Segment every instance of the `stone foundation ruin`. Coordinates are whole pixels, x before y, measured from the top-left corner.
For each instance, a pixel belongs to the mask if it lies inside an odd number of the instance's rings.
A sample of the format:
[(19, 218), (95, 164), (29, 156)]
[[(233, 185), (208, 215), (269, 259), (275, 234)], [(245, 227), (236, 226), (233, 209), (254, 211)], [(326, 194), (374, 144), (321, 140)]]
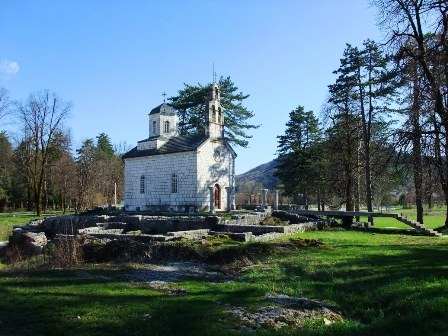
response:
[[(131, 215), (127, 214), (91, 216), (87, 215), (74, 215), (51, 217), (40, 220), (32, 221), (27, 225), (14, 228), (13, 233), (7, 244), (0, 244), (0, 256), (5, 254), (9, 249), (19, 249), (23, 256), (39, 255), (50, 240), (54, 242), (84, 238), (83, 242), (95, 242), (102, 244), (112, 241), (133, 241), (139, 244), (161, 244), (182, 239), (195, 240), (201, 240), (209, 236), (225, 236), (231, 239), (244, 242), (251, 241), (264, 241), (274, 239), (286, 235), (312, 230), (320, 229), (329, 223), (317, 218), (311, 218), (281, 211), (275, 211), (267, 210), (260, 212), (234, 214), (231, 219), (215, 216), (202, 217), (198, 216), (178, 216), (174, 217), (160, 216)], [(260, 225), (260, 222), (271, 215), (285, 221), (283, 225)]]

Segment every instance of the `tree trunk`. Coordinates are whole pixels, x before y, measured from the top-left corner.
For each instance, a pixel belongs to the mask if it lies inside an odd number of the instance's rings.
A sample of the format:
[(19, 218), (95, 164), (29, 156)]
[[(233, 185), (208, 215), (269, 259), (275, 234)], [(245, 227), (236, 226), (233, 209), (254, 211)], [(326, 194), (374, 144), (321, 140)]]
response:
[(35, 206), (36, 214), (39, 218), (42, 214), (41, 203), (41, 191), (37, 190), (39, 189), (37, 187), (34, 192), (35, 202)]
[[(368, 115), (366, 115), (365, 107), (364, 102), (364, 94), (363, 87), (359, 86), (360, 103), (362, 127), (362, 136), (364, 148), (365, 181), (366, 195), (366, 203), (368, 212), (373, 212), (372, 198), (371, 181), (370, 158), (370, 148), (371, 128), (373, 108), (372, 97), (372, 87), (370, 83), (368, 87), (369, 89), (368, 95), (369, 101), (369, 108)], [(360, 70), (358, 70), (358, 80), (361, 84)], [(373, 224), (373, 217), (369, 216), (368, 221)], [(371, 80), (371, 70), (369, 72), (369, 84)], [(371, 69), (372, 65), (371, 64), (371, 57), (369, 57), (370, 66), (368, 67)]]
[(414, 184), (416, 200), (417, 221), (423, 224), (423, 190), (422, 185), (423, 181), (422, 176), (422, 160), (421, 137), (421, 128), (419, 120), (420, 112), (419, 114), (420, 106), (420, 93), (418, 79), (417, 68), (415, 64), (413, 64), (412, 74), (413, 78), (413, 97), (411, 113), (412, 131), (412, 142), (413, 166)]

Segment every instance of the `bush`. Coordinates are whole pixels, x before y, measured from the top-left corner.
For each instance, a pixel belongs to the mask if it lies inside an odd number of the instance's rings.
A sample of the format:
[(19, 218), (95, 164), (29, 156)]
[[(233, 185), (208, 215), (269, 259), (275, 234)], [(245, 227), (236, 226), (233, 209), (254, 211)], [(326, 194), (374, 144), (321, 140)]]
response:
[(78, 240), (72, 237), (65, 237), (57, 239), (54, 243), (48, 244), (45, 250), (45, 254), (49, 257), (48, 262), (49, 266), (56, 267), (70, 267), (75, 266), (80, 264), (84, 261), (82, 245)]

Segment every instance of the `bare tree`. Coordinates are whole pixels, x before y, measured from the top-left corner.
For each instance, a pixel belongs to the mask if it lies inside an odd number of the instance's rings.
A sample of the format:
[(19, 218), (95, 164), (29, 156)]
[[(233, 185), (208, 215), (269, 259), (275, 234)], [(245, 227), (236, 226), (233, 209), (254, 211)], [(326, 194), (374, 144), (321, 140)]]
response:
[[(431, 132), (434, 136), (435, 159), (441, 184), (445, 197), (445, 203), (448, 204), (448, 163), (446, 159), (448, 152), (448, 143), (447, 139), (448, 121), (447, 91), (448, 85), (448, 2), (444, 0), (371, 0), (377, 6), (379, 13), (379, 24), (389, 35), (388, 43), (399, 56), (411, 58), (419, 65), (426, 81), (427, 88), (430, 93), (432, 101), (432, 106), (435, 112), (433, 117), (434, 123)], [(448, 213), (444, 226), (448, 226)]]
[(9, 99), (8, 94), (6, 89), (2, 87), (0, 87), (0, 120), (2, 119), (8, 114), (9, 110)]
[(46, 91), (39, 93), (30, 95), (28, 99), (25, 103), (21, 102), (16, 102), (16, 111), (20, 120), (23, 122), (25, 128), (24, 133), (25, 141), (28, 142), (31, 149), (32, 159), (27, 168), (32, 181), (35, 205), (37, 215), (40, 216), (42, 212), (42, 194), (45, 175), (48, 168), (50, 153), (54, 138), (57, 132), (61, 130), (64, 121), (68, 116), (71, 109), (71, 104), (64, 101), (55, 94)]

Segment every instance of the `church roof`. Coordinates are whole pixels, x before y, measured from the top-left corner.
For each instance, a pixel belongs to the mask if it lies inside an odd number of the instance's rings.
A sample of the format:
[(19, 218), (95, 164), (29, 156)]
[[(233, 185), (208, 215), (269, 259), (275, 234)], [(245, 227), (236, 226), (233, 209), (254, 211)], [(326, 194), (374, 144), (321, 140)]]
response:
[[(157, 149), (137, 150), (137, 147), (135, 147), (124, 155), (123, 159), (149, 156), (182, 152), (193, 151), (197, 149), (208, 137), (203, 134), (198, 135), (191, 135), (179, 136), (171, 137), (164, 145)], [(141, 140), (140, 142), (143, 142), (151, 139)]]
[(163, 103), (158, 106), (152, 109), (150, 113), (149, 112), (150, 116), (152, 114), (160, 113), (165, 114), (174, 114), (176, 113), (173, 108), (169, 105), (165, 103)]

